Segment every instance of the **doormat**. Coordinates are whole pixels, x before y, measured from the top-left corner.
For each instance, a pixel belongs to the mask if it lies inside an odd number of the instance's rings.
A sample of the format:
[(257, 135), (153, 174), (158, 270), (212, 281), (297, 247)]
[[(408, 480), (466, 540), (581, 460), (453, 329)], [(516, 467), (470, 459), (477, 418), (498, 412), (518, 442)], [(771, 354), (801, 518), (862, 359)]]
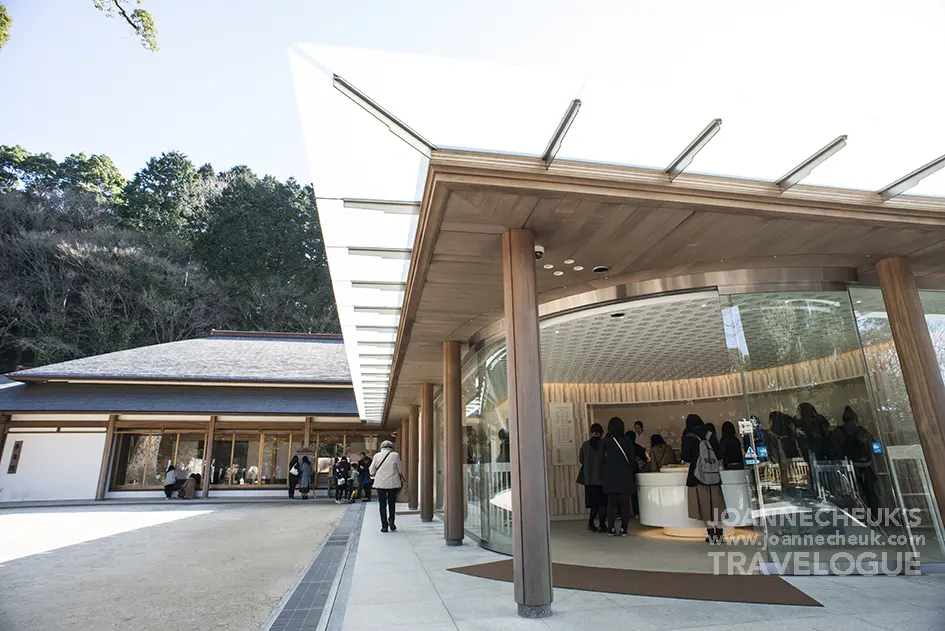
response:
[[(555, 588), (669, 598), (725, 602), (822, 607), (820, 603), (778, 576), (766, 575), (719, 575), (691, 573), (649, 571), (585, 566), (553, 563), (553, 583)], [(512, 559), (454, 568), (449, 568), (452, 572), (505, 582), (513, 582)]]

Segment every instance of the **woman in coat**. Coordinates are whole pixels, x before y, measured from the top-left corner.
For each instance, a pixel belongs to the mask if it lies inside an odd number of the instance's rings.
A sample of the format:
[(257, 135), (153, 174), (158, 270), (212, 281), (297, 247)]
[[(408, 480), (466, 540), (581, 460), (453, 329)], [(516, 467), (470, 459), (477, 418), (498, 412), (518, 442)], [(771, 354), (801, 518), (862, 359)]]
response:
[(633, 446), (627, 438), (624, 422), (618, 417), (612, 417), (608, 424), (608, 433), (602, 441), (604, 446), (604, 461), (602, 481), (604, 492), (607, 496), (607, 513), (609, 534), (617, 537), (616, 524), (616, 512), (619, 504), (621, 512), (621, 525), (620, 536), (626, 536), (631, 515), (631, 493), (636, 492), (636, 481), (635, 476), (637, 469)]
[[(579, 453), (579, 460), (581, 467), (578, 482), (584, 486), (585, 502), (586, 508), (591, 509), (587, 528), (589, 532), (608, 532), (605, 525), (606, 511), (606, 497), (603, 490), (603, 480), (604, 450), (602, 444), (603, 428), (599, 423), (593, 423), (590, 429), (591, 438), (583, 443)], [(599, 528), (595, 523), (596, 518), (599, 522)]]
[[(295, 492), (299, 482), (300, 464), (300, 460), (298, 456), (294, 455), (289, 463), (288, 484), (288, 493), (289, 499), (294, 499)], [(293, 469), (297, 473), (293, 474)]]
[(301, 458), (299, 481), (299, 488), (303, 500), (307, 500), (312, 486), (313, 476), (313, 468), (311, 462), (306, 455)]
[(168, 459), (165, 475), (164, 491), (167, 500), (171, 499), (173, 493), (176, 488), (177, 480), (177, 472), (175, 467), (172, 462)]
[(678, 459), (674, 451), (670, 446), (666, 444), (664, 438), (659, 434), (653, 434), (650, 439), (650, 449), (651, 459), (649, 465), (650, 472), (660, 472), (661, 468), (665, 466), (678, 464)]
[(727, 470), (744, 470), (744, 461), (741, 444), (733, 423), (728, 420), (722, 424), (721, 437), (719, 441), (720, 447), (720, 459), (723, 468)]
[[(718, 440), (697, 414), (689, 414), (687, 418), (682, 444), (682, 460), (689, 465), (687, 484), (688, 513), (690, 518), (706, 523), (708, 536), (706, 542), (712, 544), (724, 544), (724, 535), (721, 527), (721, 517), (726, 508), (721, 486), (720, 474), (717, 482), (708, 484), (701, 482), (695, 471), (700, 465), (702, 441), (707, 439), (710, 447), (707, 451), (707, 456), (712, 459), (720, 450)], [(711, 468), (711, 462), (702, 465)], [(715, 457), (716, 469), (719, 461)]]
[(377, 491), (381, 525), (381, 532), (396, 531), (395, 518), (396, 499), (403, 485), (403, 466), (400, 455), (395, 451), (393, 443), (386, 439), (381, 445), (381, 450), (375, 455), (369, 468), (369, 473), (374, 479), (373, 487)]

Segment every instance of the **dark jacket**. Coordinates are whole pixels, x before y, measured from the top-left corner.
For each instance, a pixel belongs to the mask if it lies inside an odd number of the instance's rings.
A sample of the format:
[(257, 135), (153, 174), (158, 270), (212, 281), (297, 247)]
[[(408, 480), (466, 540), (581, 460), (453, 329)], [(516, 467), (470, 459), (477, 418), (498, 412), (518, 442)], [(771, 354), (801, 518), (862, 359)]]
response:
[(723, 469), (734, 470), (744, 469), (744, 460), (740, 442), (736, 436), (728, 436), (722, 438), (719, 442), (719, 456)]
[(616, 436), (608, 435), (602, 439), (604, 452), (603, 473), (602, 479), (604, 494), (631, 494), (637, 491), (635, 475), (637, 470), (633, 446), (625, 436)]
[[(699, 455), (701, 440), (705, 438), (708, 429), (705, 425), (695, 428), (692, 433), (688, 433), (683, 436), (681, 444), (681, 457), (683, 461), (689, 464), (689, 471), (687, 479), (687, 487), (694, 487), (700, 484), (694, 473), (697, 460)], [(720, 447), (717, 437), (713, 434), (710, 440), (710, 444), (717, 454), (720, 452)]]
[(678, 460), (672, 448), (666, 444), (659, 444), (651, 447), (651, 459), (649, 465), (651, 472), (660, 472), (661, 468), (665, 466), (678, 464)]
[(590, 440), (584, 442), (579, 453), (579, 461), (584, 472), (584, 479), (583, 484), (587, 486), (599, 486), (603, 485), (603, 475), (605, 451), (604, 449), (603, 438), (599, 441), (597, 449), (593, 448)]

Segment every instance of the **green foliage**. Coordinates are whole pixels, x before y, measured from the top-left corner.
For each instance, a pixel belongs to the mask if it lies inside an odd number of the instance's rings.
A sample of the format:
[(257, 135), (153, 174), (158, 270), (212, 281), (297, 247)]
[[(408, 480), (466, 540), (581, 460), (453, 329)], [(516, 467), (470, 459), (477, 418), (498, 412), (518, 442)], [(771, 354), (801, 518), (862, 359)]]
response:
[(152, 159), (126, 186), (108, 156), (71, 155), (60, 163), (47, 154), (32, 154), (21, 147), (0, 147), (0, 320), (0, 374), (22, 364), (39, 365), (145, 345), (205, 335), (211, 328), (241, 330), (331, 332), (339, 330), (312, 190), (294, 182), (258, 177), (246, 166), (215, 175), (210, 164), (196, 169), (183, 153), (169, 152)]
[[(159, 51), (159, 46), (157, 39), (158, 31), (151, 15), (147, 10), (139, 8), (134, 9), (129, 13), (126, 8), (127, 5), (132, 4), (131, 0), (93, 0), (95, 6), (98, 10), (102, 11), (110, 18), (120, 17), (128, 23), (138, 35), (144, 48), (153, 51)], [(140, 6), (143, 0), (137, 0), (136, 4)]]
[(12, 21), (4, 5), (0, 2), (0, 49), (6, 44), (9, 39), (9, 33)]

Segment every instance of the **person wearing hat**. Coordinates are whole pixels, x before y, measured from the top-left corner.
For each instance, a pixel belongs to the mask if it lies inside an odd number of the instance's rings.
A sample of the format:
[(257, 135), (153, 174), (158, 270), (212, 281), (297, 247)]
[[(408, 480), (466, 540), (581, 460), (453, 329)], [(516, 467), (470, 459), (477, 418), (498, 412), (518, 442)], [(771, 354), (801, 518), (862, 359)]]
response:
[(388, 440), (384, 440), (381, 445), (381, 450), (375, 455), (369, 468), (369, 472), (373, 480), (373, 488), (377, 491), (381, 525), (381, 532), (396, 531), (395, 518), (396, 499), (404, 483), (403, 468), (401, 457), (394, 449), (394, 444)]

